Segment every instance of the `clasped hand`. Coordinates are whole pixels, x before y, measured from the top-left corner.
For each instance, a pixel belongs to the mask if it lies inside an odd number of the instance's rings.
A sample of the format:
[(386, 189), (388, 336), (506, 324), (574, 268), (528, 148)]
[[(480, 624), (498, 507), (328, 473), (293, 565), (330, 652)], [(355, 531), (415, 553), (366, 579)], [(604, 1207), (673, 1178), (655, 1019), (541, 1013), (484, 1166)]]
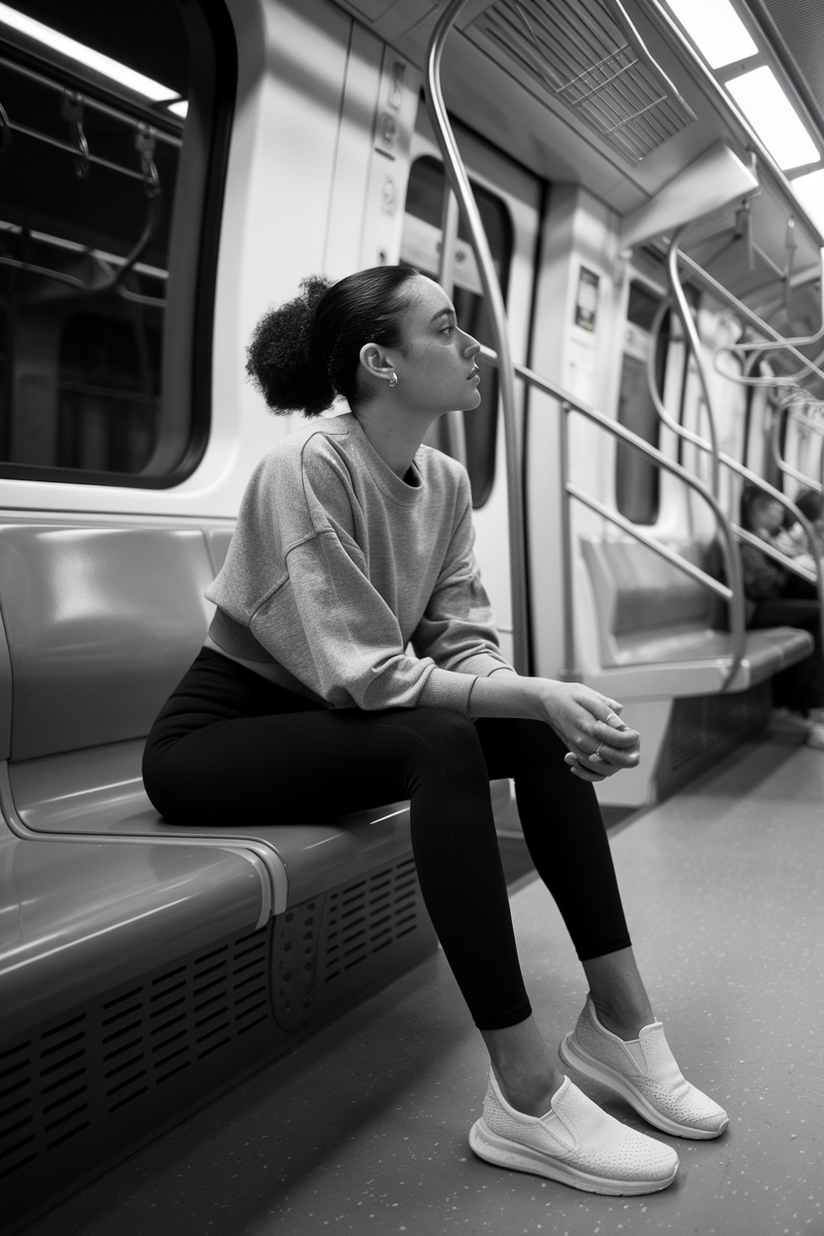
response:
[(545, 680), (545, 690), (540, 692), (545, 718), (569, 749), (565, 759), (573, 774), (586, 781), (600, 781), (621, 770), (636, 767), (640, 757), (640, 735), (620, 719), (621, 704), (581, 684)]

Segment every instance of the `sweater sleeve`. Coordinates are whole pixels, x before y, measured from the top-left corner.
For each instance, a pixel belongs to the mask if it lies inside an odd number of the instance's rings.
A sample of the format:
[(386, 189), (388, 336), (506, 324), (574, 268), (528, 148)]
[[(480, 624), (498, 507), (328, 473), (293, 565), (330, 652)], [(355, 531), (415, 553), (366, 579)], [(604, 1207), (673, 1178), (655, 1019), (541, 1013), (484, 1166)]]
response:
[(456, 508), (455, 523), (447, 555), (424, 614), (411, 640), (418, 656), (431, 658), (439, 667), (464, 674), (486, 677), (499, 670), (514, 672), (500, 651), (498, 635), (489, 600), (480, 578), (473, 552), (474, 533), (472, 524), (470, 487), (467, 475), (462, 472)]
[(329, 527), (292, 548), (286, 558), (287, 574), (278, 587), (253, 614), (250, 626), (253, 635), (286, 669), (335, 708), (357, 707), (366, 710), (417, 706), (424, 702), (466, 713), (473, 679), (438, 667), (431, 658), (416, 659), (406, 655), (397, 618), (368, 579), (362, 553), (352, 540)]

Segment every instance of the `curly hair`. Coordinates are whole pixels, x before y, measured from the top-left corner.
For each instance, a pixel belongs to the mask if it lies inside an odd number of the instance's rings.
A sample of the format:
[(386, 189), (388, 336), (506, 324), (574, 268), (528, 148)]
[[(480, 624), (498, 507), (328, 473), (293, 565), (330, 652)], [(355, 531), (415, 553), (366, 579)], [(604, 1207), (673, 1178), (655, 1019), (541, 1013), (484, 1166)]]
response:
[(412, 298), (410, 284), (420, 273), (410, 266), (381, 266), (361, 271), (334, 283), (316, 275), (302, 280), (300, 296), (277, 308), (271, 309), (258, 321), (247, 350), (247, 373), (274, 413), (286, 413), (299, 409), (307, 417), (317, 416), (329, 408), (337, 395), (343, 395), (354, 408), (362, 396), (359, 386), (360, 350), (365, 343), (375, 342), (387, 347), (402, 347), (402, 322)]

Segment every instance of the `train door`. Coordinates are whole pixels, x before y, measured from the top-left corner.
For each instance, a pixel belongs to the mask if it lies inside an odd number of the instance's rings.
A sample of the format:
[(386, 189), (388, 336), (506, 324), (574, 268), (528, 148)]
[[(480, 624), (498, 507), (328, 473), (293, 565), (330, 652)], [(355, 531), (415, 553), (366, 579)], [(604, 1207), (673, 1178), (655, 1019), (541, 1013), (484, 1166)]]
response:
[[(467, 131), (456, 126), (456, 134), (486, 229), (507, 308), (513, 359), (526, 363), (543, 182)], [(482, 403), (477, 410), (440, 420), (429, 442), (466, 463), (472, 484), (477, 559), (496, 614), (505, 655), (512, 657), (512, 621), (510, 592), (505, 450), (495, 367), (482, 362)], [(400, 258), (437, 279), (442, 244), (445, 177), (442, 160), (425, 112), (421, 107), (413, 140)], [(460, 325), (483, 343), (494, 346), (475, 256), (457, 217), (447, 221), (447, 243), (455, 248), (453, 297)]]

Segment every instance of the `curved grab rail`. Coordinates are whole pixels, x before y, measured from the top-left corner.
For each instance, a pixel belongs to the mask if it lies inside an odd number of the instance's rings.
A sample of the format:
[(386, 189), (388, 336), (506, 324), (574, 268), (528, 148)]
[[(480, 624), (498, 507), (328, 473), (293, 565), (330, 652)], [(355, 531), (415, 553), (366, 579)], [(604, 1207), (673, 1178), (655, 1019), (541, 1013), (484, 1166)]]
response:
[[(820, 266), (818, 279), (821, 285), (820, 290), (822, 299), (821, 308), (821, 324), (818, 330), (811, 335), (795, 337), (780, 337), (780, 340), (774, 340), (770, 342), (753, 342), (735, 345), (735, 350), (742, 353), (767, 352), (783, 349), (789, 347), (798, 348), (815, 344), (824, 340), (824, 250), (819, 250), (819, 257)], [(787, 291), (791, 291), (791, 281), (785, 277)], [(808, 273), (804, 279), (810, 278)], [(822, 359), (823, 354), (817, 360)]]
[[(824, 380), (824, 371), (818, 367), (817, 361), (811, 361), (794, 346), (787, 342), (784, 337), (719, 282), (694, 260), (682, 251), (678, 251), (678, 261), (688, 269), (692, 276), (717, 298), (735, 310), (736, 314), (756, 329), (765, 334), (801, 362), (803, 367), (796, 375), (788, 375), (796, 380), (801, 376), (812, 373)], [(749, 379), (752, 385), (774, 384), (774, 379), (759, 379)]]
[[(780, 404), (774, 409), (770, 437), (772, 454), (779, 471), (809, 488), (813, 488), (820, 493), (824, 491), (824, 457), (822, 457), (822, 481), (818, 481), (788, 464), (783, 457), (780, 443), (782, 418), (780, 414), (784, 409), (784, 405)], [(798, 417), (804, 422), (815, 432), (824, 437), (824, 426), (818, 425), (807, 418)], [(789, 416), (798, 415), (791, 405), (787, 409)]]
[(668, 295), (661, 301), (650, 328), (651, 344), (647, 359), (647, 379), (649, 392), (659, 418), (677, 437), (705, 451), (712, 451), (712, 445), (698, 434), (678, 423), (670, 414), (658, 392), (655, 368), (655, 361), (658, 339), (666, 312), (672, 307), (673, 299), (672, 295)]
[[(688, 486), (700, 494), (712, 509), (722, 538), (722, 548), (729, 585), (725, 585), (679, 556), (619, 515), (584, 494), (568, 481), (564, 481), (565, 494), (585, 503), (598, 513), (728, 601), (730, 606), (730, 626), (733, 643), (731, 664), (721, 689), (726, 691), (735, 679), (743, 659), (746, 646), (746, 630), (742, 572), (734, 531), (720, 504), (707, 486), (681, 465), (670, 459), (642, 438), (610, 418), (576, 399), (560, 387), (525, 366), (516, 363), (513, 367), (515, 376), (560, 402), (565, 423), (569, 411), (579, 413), (643, 456), (654, 461), (658, 466), (678, 477)], [(481, 347), (481, 355), (496, 365), (498, 358), (492, 349)], [(571, 597), (571, 574), (567, 569), (566, 592)]]
[(447, 114), (440, 83), (442, 53), (447, 36), (468, 0), (451, 0), (436, 25), (428, 46), (424, 86), (427, 108), (443, 157), (445, 166), (476, 256), (498, 356), (499, 389), (502, 403), (506, 452), (507, 488), (514, 658), (515, 668), (521, 673), (529, 673), (528, 614), (527, 608), (525, 535), (521, 469), (521, 432), (515, 401), (514, 378), (503, 298), (483, 225)]
[[(679, 423), (671, 416), (658, 391), (655, 370), (655, 358), (657, 343), (664, 317), (673, 303), (670, 295), (661, 301), (650, 328), (651, 344), (646, 365), (648, 389), (658, 416), (664, 425), (679, 438), (708, 453), (713, 452), (713, 444)], [(824, 492), (824, 485), (810, 477), (795, 470), (781, 458), (777, 440), (777, 419), (773, 431), (773, 453), (779, 470), (812, 487)], [(747, 470), (732, 457), (718, 450), (717, 455), (718, 462), (739, 473), (756, 484), (761, 478)], [(824, 425), (807, 420), (808, 427), (824, 437)], [(735, 381), (733, 375), (724, 375)]]
[(668, 256), (668, 274), (672, 295), (675, 301), (697, 372), (702, 392), (710, 432), (711, 448), (711, 486), (713, 494), (717, 499), (719, 491), (719, 467), (717, 434), (707, 380), (701, 353), (701, 347), (697, 329), (690, 307), (687, 301), (678, 271), (678, 259), (680, 255), (680, 242), (687, 229), (686, 225), (676, 232), (670, 244)]
[[(679, 438), (708, 453), (713, 452), (713, 444), (677, 422), (670, 414), (658, 392), (655, 370), (655, 357), (660, 330), (667, 311), (672, 306), (672, 296), (667, 296), (661, 301), (650, 328), (651, 344), (647, 360), (647, 382), (650, 395), (659, 418), (665, 426)], [(782, 472), (819, 491), (824, 493), (824, 484), (792, 468), (781, 457), (778, 437), (780, 426), (777, 417), (773, 425), (772, 450), (777, 465)], [(713, 456), (721, 464), (740, 474), (746, 479), (758, 484), (762, 478), (748, 470), (736, 460), (725, 453), (716, 451)], [(824, 437), (824, 425), (807, 421), (811, 429)], [(780, 495), (783, 503), (784, 496)]]
[[(810, 521), (787, 496), (727, 453), (716, 449), (714, 442), (710, 442), (675, 421), (669, 413), (659, 395), (655, 378), (654, 361), (657, 338), (671, 298), (667, 297), (660, 304), (651, 327), (652, 340), (647, 363), (647, 374), (649, 391), (659, 417), (666, 426), (680, 438), (713, 457), (713, 461), (724, 466), (779, 502), (803, 526), (815, 568), (813, 572), (736, 524), (729, 524), (737, 540), (752, 544), (767, 556), (772, 558), (786, 569), (816, 586), (819, 600), (822, 640), (824, 640), (824, 567), (816, 551), (816, 538)], [(824, 486), (789, 467), (780, 457), (777, 434), (778, 422), (776, 417), (773, 428), (773, 450), (780, 469), (824, 492)]]

